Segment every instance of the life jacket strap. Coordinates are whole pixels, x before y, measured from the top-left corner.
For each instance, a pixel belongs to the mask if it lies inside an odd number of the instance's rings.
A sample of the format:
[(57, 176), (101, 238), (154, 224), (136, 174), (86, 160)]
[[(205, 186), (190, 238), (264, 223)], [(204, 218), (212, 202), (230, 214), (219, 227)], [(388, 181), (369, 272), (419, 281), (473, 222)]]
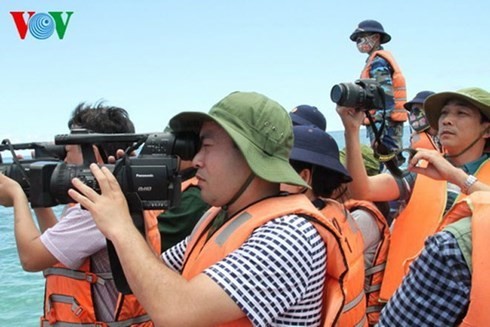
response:
[(65, 268), (59, 267), (51, 267), (44, 270), (43, 273), (44, 277), (47, 277), (51, 275), (56, 275), (63, 276), (74, 279), (79, 280), (85, 280), (92, 284), (96, 283), (102, 285), (104, 285), (107, 280), (113, 280), (112, 273), (97, 273), (77, 271)]
[(115, 322), (104, 322), (82, 323), (76, 323), (62, 322), (60, 321), (53, 323), (48, 322), (50, 321), (44, 320), (41, 321), (41, 327), (129, 327), (138, 324), (146, 322), (151, 321), (151, 320), (148, 314), (146, 314), (133, 318)]
[(386, 264), (386, 262), (384, 262), (384, 263), (376, 265), (377, 266), (372, 266), (372, 267), (365, 270), (365, 276), (367, 277), (372, 275), (378, 272), (385, 270)]

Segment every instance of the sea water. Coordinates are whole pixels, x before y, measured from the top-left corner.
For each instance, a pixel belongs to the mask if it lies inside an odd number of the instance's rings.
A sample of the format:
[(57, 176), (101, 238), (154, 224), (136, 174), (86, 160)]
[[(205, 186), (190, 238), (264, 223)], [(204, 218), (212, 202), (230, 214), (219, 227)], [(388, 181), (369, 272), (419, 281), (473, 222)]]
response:
[[(20, 264), (15, 241), (13, 222), (14, 222), (13, 209), (9, 208), (0, 207), (0, 326), (39, 326), (39, 321), (43, 308), (44, 282), (42, 272), (30, 273), (23, 270)], [(54, 208), (55, 213), (60, 214), (61, 207)]]
[[(13, 209), (0, 207), (0, 327), (7, 326), (18, 326), (20, 327), (39, 326), (39, 318), (42, 314), (43, 310), (44, 280), (41, 272), (33, 273), (25, 272), (21, 267), (18, 256), (15, 241), (13, 225)], [(340, 149), (344, 148), (344, 142), (343, 131), (337, 131), (335, 132), (329, 132), (338, 143)], [(404, 131), (404, 145), (408, 146), (409, 133), (408, 128)], [(361, 135), (361, 142), (367, 144), (368, 142), (363, 128)], [(61, 206), (55, 208), (55, 212), (59, 213), (61, 210)]]

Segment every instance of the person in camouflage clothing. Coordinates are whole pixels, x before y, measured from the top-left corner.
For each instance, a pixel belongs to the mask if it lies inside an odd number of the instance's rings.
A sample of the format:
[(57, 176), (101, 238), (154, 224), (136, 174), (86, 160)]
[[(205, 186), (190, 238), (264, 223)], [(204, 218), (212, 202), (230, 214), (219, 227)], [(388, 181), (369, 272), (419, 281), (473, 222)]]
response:
[[(361, 74), (361, 78), (366, 78), (375, 79), (381, 86), (385, 94), (385, 108), (374, 108), (370, 112), (373, 118), (374, 124), (380, 135), (380, 140), (389, 151), (394, 152), (403, 149), (403, 122), (407, 120), (407, 113), (403, 106), (406, 101), (406, 89), (405, 80), (398, 65), (390, 52), (383, 49), (381, 45), (390, 41), (392, 36), (385, 32), (383, 26), (378, 22), (374, 20), (365, 20), (360, 22), (354, 32), (350, 35), (350, 39), (355, 42), (359, 51), (368, 54), (368, 58)], [(376, 138), (373, 128), (366, 119), (367, 131), (372, 147), (375, 145)], [(405, 158), (399, 153), (397, 159), (397, 165), (403, 165)]]

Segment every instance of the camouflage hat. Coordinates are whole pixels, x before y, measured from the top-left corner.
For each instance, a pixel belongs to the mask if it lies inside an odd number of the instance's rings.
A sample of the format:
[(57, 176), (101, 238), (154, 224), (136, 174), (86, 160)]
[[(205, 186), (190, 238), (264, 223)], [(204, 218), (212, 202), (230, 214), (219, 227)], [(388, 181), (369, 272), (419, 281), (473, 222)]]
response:
[(252, 171), (259, 177), (270, 182), (296, 185), (308, 187), (305, 181), (298, 175), (289, 162), (289, 154), (293, 145), (293, 139), (292, 122), (286, 110), (278, 103), (261, 94), (253, 92), (233, 92), (224, 98), (212, 107), (208, 114), (200, 112), (184, 112), (176, 115), (170, 120), (169, 125), (175, 132), (190, 131), (199, 131), (204, 121), (213, 121), (222, 127), (229, 135), (241, 151)]
[(432, 128), (438, 129), (438, 121), (441, 114), (441, 111), (448, 101), (453, 100), (462, 100), (474, 106), (480, 110), (480, 112), (490, 120), (490, 93), (480, 88), (474, 87), (461, 89), (455, 92), (442, 92), (429, 96), (424, 103), (424, 109), (426, 113), (426, 116)]

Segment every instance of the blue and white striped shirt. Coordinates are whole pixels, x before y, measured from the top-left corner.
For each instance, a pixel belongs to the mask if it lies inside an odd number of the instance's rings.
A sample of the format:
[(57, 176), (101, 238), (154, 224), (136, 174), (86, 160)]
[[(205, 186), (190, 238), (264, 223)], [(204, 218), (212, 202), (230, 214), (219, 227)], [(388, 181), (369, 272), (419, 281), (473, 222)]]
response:
[[(310, 222), (303, 218), (295, 215), (289, 215), (275, 219), (256, 229), (245, 243), (222, 260), (203, 271), (214, 281), (233, 299), (255, 326), (319, 326), (321, 322), (322, 296), (325, 281), (326, 247), (320, 235)], [(162, 259), (171, 267), (177, 271), (181, 271), (187, 239), (162, 254)]]

